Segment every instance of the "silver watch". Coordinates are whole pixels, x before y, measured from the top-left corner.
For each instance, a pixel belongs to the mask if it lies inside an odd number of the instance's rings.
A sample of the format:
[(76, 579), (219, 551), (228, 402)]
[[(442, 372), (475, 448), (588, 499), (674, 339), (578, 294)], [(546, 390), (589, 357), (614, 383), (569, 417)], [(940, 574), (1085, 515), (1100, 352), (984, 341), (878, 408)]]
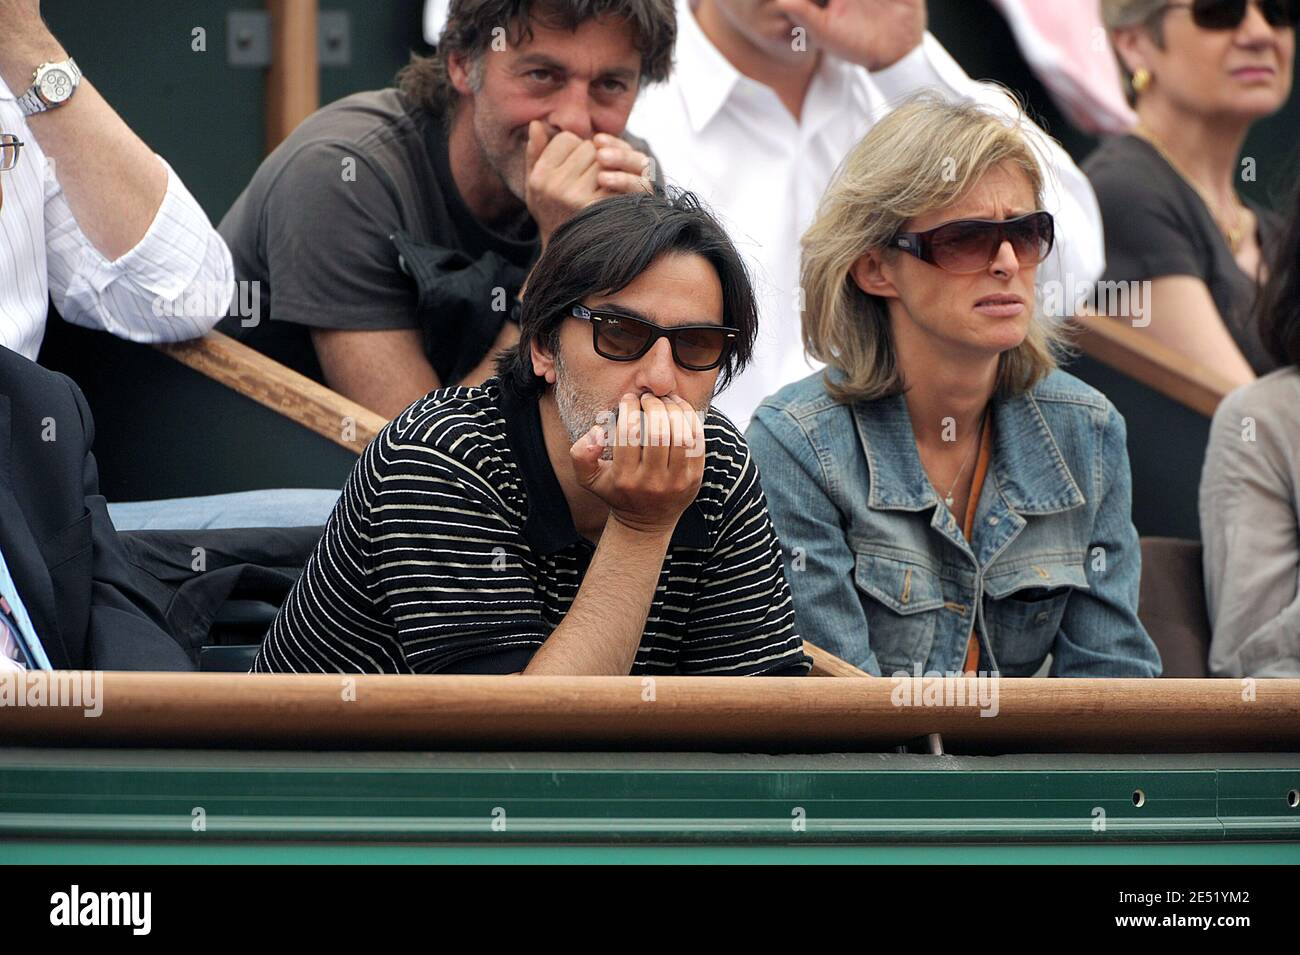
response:
[(40, 65), (35, 72), (33, 85), (17, 102), (23, 116), (29, 116), (56, 108), (66, 103), (77, 89), (82, 73), (73, 59), (69, 58), (60, 62), (47, 62)]

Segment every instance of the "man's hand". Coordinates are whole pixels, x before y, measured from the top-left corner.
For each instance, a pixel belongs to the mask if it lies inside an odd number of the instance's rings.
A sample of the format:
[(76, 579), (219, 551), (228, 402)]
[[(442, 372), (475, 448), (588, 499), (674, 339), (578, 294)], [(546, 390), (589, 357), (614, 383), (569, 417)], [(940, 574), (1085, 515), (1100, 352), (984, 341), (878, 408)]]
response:
[(597, 175), (597, 184), (609, 194), (647, 192), (653, 191), (653, 172), (651, 159), (620, 138), (604, 133), (596, 133), (592, 142), (597, 148), (596, 159), (601, 168)]
[[(638, 398), (630, 393), (623, 396), (612, 436), (606, 426), (598, 423), (571, 448), (571, 458), (577, 482), (610, 506), (610, 518), (635, 531), (670, 536), (682, 512), (695, 500), (703, 477), (705, 437), (702, 423), (694, 408), (684, 399), (672, 394), (662, 399), (648, 393)], [(613, 460), (603, 460), (604, 448), (613, 442)]]
[(647, 188), (649, 181), (643, 174), (650, 160), (617, 137), (597, 133), (593, 140), (584, 140), (566, 131), (561, 131), (548, 141), (545, 124), (536, 120), (530, 123), (526, 157), (525, 201), (530, 213), (537, 224), (543, 247), (557, 227), (592, 202), (618, 194)]
[(776, 6), (797, 25), (805, 28), (813, 45), (837, 57), (875, 71), (890, 67), (921, 43), (927, 24), (926, 0), (830, 0), (822, 7), (810, 0), (776, 0)]

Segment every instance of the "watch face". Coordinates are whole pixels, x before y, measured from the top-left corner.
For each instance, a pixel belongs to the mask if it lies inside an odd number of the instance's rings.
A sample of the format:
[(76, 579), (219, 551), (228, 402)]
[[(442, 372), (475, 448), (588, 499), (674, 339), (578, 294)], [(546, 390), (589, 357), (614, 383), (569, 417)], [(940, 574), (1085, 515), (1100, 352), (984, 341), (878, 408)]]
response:
[(67, 100), (72, 92), (72, 85), (70, 73), (60, 69), (54, 69), (45, 73), (40, 82), (41, 92), (47, 100), (53, 103), (61, 103)]

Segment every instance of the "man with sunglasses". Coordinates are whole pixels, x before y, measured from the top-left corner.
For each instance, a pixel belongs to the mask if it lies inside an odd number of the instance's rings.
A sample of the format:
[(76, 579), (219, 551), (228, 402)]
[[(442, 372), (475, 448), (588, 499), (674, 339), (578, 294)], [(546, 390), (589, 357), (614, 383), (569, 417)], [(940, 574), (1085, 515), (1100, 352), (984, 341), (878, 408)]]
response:
[(530, 277), (522, 305), (520, 342), (498, 362), (498, 375), (479, 387), (439, 389), (408, 408), (383, 430), (362, 456), (313, 556), (275, 620), (253, 668), (259, 671), (436, 673), (802, 675), (811, 667), (795, 628), (789, 590), (755, 466), (737, 429), (710, 404), (751, 357), (758, 322), (753, 295), (743, 263), (722, 228), (687, 195), (657, 194), (603, 199), (557, 229)]

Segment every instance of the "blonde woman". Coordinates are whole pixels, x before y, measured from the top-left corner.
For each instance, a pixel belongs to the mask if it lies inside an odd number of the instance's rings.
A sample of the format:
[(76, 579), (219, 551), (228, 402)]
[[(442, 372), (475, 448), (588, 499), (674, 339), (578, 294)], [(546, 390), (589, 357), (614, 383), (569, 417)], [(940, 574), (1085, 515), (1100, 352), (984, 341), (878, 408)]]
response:
[(1280, 238), (1281, 218), (1240, 198), (1236, 186), (1244, 171), (1239, 158), (1251, 124), (1279, 110), (1291, 94), (1299, 0), (1101, 0), (1102, 14), (1124, 71), (1127, 91), (1140, 120), (1130, 134), (1109, 139), (1084, 164), (1100, 204), (1106, 233), (1107, 281), (1150, 281), (1147, 334), (1239, 386), (1279, 366), (1259, 337), (1253, 311), (1267, 262)]
[(747, 434), (783, 546), (801, 635), (873, 674), (988, 672), (1032, 676), (1051, 654), (1053, 676), (1158, 676), (1158, 651), (1137, 618), (1140, 547), (1130, 516), (1130, 478), (1123, 419), (1104, 396), (1055, 367), (1053, 335), (1035, 305), (1035, 273), (1055, 241), (1052, 217), (1043, 211), (1042, 167), (1020, 126), (979, 106), (921, 97), (881, 121), (848, 156), (803, 241), (804, 335), (807, 351), (828, 369), (782, 390), (761, 404)]

